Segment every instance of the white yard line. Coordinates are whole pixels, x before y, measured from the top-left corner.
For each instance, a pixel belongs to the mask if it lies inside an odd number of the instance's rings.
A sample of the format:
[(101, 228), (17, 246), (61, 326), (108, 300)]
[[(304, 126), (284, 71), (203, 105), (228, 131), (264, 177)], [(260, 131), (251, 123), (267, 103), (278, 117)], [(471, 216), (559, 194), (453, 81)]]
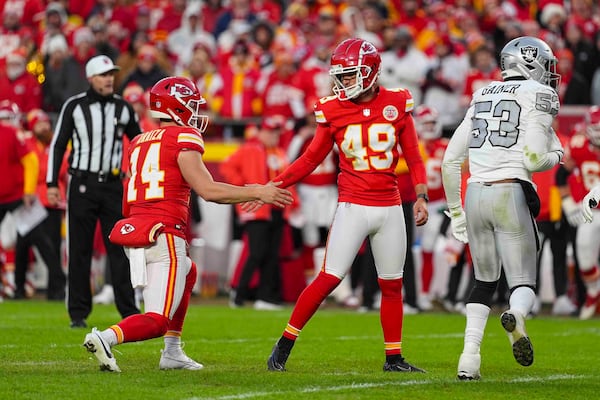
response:
[[(250, 399), (271, 396), (275, 396), (288, 397), (285, 395), (316, 393), (324, 393), (355, 389), (365, 389), (377, 387), (414, 386), (427, 385), (439, 385), (441, 381), (438, 379), (426, 380), (393, 381), (387, 382), (372, 382), (356, 383), (345, 385), (318, 387), (311, 386), (303, 388), (297, 388), (292, 391), (268, 391), (241, 393), (234, 395), (228, 395), (210, 398), (210, 400), (233, 400)], [(583, 375), (558, 374), (542, 377), (527, 377), (508, 380), (496, 379), (485, 379), (484, 382), (497, 383), (501, 382), (506, 383), (514, 383), (559, 381), (568, 380), (587, 379), (591, 376)], [(187, 400), (200, 400), (199, 396), (186, 399)], [(454, 380), (448, 382), (454, 382), (458, 384), (465, 384)]]

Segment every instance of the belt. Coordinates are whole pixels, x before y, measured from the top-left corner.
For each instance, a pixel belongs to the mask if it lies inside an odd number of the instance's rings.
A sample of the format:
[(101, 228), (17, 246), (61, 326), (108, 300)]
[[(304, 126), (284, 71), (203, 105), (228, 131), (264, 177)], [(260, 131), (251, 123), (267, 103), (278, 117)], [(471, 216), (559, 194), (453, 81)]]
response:
[(482, 184), (486, 186), (490, 186), (495, 184), (510, 183), (518, 183), (519, 181), (518, 179), (514, 178), (506, 178), (508, 179), (504, 179), (488, 182), (483, 182)]
[(73, 169), (69, 169), (69, 174), (82, 180), (96, 181), (100, 183), (108, 182), (119, 181), (124, 178), (124, 173), (118, 169), (115, 173), (99, 172), (91, 172)]

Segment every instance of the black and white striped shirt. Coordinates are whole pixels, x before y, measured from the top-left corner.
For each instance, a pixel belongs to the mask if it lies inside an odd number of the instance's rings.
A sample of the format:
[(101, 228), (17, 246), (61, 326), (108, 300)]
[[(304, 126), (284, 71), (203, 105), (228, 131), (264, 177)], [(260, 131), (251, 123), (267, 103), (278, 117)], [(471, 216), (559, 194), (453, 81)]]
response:
[(58, 119), (49, 153), (47, 174), (46, 181), (49, 187), (56, 187), (61, 164), (69, 142), (72, 141), (72, 149), (69, 159), (70, 170), (74, 170), (83, 173), (99, 173), (110, 174), (117, 170), (120, 171), (123, 155), (123, 133), (132, 139), (141, 132), (137, 117), (131, 105), (118, 95), (102, 96), (90, 88), (87, 92), (83, 92), (68, 99), (63, 106)]

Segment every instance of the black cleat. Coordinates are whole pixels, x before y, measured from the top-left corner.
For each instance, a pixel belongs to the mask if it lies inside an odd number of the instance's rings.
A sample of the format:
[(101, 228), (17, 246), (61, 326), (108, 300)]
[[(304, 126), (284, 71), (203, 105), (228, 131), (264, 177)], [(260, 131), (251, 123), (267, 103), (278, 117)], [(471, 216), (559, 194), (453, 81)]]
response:
[(289, 352), (287, 353), (283, 352), (279, 347), (277, 342), (272, 350), (271, 354), (267, 361), (267, 366), (269, 371), (283, 372), (286, 371), (285, 366), (286, 361), (289, 356)]
[(383, 368), (383, 372), (416, 372), (425, 373), (426, 371), (415, 366), (407, 362), (401, 357), (399, 361), (392, 363), (385, 362)]
[(81, 319), (75, 319), (71, 321), (70, 327), (73, 328), (87, 328), (87, 325), (85, 320)]
[(525, 330), (525, 326), (524, 317), (517, 312), (509, 310), (501, 314), (501, 323), (509, 338), (512, 348), (514, 358), (521, 366), (528, 366), (532, 364), (534, 359), (533, 346)]

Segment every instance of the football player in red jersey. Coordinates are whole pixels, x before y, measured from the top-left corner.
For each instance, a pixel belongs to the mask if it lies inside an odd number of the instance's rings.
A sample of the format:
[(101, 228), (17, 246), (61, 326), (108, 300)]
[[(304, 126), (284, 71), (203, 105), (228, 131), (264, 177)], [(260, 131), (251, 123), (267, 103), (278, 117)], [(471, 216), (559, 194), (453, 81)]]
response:
[(434, 262), (434, 251), (441, 235), (442, 225), (446, 217), (443, 213), (439, 211), (447, 208), (442, 182), (441, 167), (444, 153), (448, 144), (448, 139), (442, 137), (442, 128), (437, 109), (426, 105), (421, 105), (415, 109), (415, 125), (418, 136), (425, 151), (425, 162), (427, 177), (427, 183), (429, 199), (429, 209), (436, 210), (430, 215), (428, 223), (417, 230), (417, 236), (420, 240), (422, 260), (421, 279), (421, 292), (418, 302), (419, 308), (423, 310), (429, 310), (433, 308), (430, 290), (435, 273)]
[[(557, 184), (562, 197), (563, 210), (570, 224), (577, 227), (576, 240), (576, 251), (583, 280), (587, 290), (585, 303), (581, 306), (579, 319), (589, 319), (593, 317), (600, 299), (600, 270), (598, 266), (598, 261), (600, 254), (600, 242), (597, 238), (600, 231), (600, 219), (593, 220), (593, 215), (589, 205), (591, 199), (597, 202), (597, 195), (600, 182), (600, 107), (592, 106), (586, 114), (584, 135), (574, 135), (569, 142), (569, 150), (563, 166), (557, 173)], [(566, 181), (566, 176), (578, 168), (581, 176), (581, 187), (570, 188)], [(583, 200), (580, 209), (579, 202), (582, 198)], [(590, 224), (581, 224), (588, 221)]]
[(402, 89), (386, 89), (376, 84), (380, 70), (380, 56), (373, 44), (361, 39), (351, 38), (340, 43), (332, 53), (330, 75), (333, 79), (335, 96), (321, 98), (313, 107), (318, 125), (314, 138), (304, 153), (273, 181), (283, 181), (282, 188), (300, 181), (318, 166), (335, 144), (339, 147), (338, 206), (328, 237), (325, 258), (319, 274), (301, 294), (282, 336), (275, 345), (267, 362), (270, 371), (285, 371), (285, 364), (299, 333), (325, 299), (338, 285), (349, 269), (365, 238), (369, 236), (382, 295), (380, 315), (383, 330), (386, 360), (383, 371), (412, 372), (424, 372), (403, 359), (401, 348), (403, 310), (402, 289), (403, 266), (406, 254), (406, 231), (395, 169), (399, 156), (399, 145), (406, 158), (418, 198), (414, 207), (416, 225), (423, 225), (427, 220), (427, 191), (425, 169), (418, 147), (418, 141), (412, 117), (413, 100), (409, 91)]
[(289, 191), (278, 188), (278, 184), (256, 185), (241, 187), (214, 181), (202, 160), (204, 145), (202, 135), (208, 125), (208, 116), (198, 114), (205, 101), (192, 81), (181, 77), (167, 77), (156, 83), (150, 91), (150, 104), (151, 116), (160, 120), (160, 128), (137, 135), (129, 147), (130, 175), (123, 204), (125, 218), (116, 223), (109, 238), (115, 243), (125, 246), (130, 262), (132, 285), (143, 288), (145, 313), (130, 316), (100, 333), (95, 327), (85, 338), (84, 347), (98, 358), (101, 370), (120, 371), (111, 351), (111, 347), (126, 342), (139, 341), (164, 336), (165, 346), (159, 364), (159, 369), (180, 369), (197, 370), (204, 367), (187, 356), (181, 348), (180, 336), (192, 289), (197, 277), (197, 270), (187, 253), (185, 229), (189, 211), (190, 189), (206, 200), (221, 203), (247, 203), (250, 208), (265, 203), (283, 207), (293, 201)]

